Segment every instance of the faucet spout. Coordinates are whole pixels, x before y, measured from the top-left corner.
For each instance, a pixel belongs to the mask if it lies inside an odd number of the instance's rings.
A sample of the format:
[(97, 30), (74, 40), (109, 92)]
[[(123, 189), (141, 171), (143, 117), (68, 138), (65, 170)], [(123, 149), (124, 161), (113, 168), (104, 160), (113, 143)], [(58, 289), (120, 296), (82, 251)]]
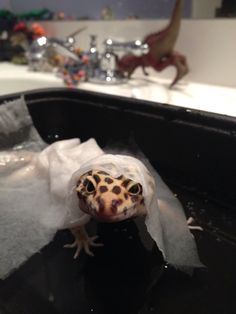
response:
[(35, 39), (27, 50), (26, 57), (28, 61), (29, 67), (31, 70), (38, 71), (53, 70), (56, 64), (51, 64), (52, 59), (57, 55), (73, 61), (76, 63), (80, 63), (80, 59), (75, 50), (75, 36), (85, 29), (85, 27), (79, 29), (71, 34), (64, 40), (57, 38), (51, 38), (44, 36)]

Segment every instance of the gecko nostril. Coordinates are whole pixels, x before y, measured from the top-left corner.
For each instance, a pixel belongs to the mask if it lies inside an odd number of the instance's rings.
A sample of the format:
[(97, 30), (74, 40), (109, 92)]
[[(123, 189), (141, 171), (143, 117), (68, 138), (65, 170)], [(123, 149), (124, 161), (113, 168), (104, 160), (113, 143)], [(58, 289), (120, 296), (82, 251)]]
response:
[(113, 200), (111, 206), (111, 212), (114, 214), (118, 213), (117, 212), (117, 201)]
[(111, 205), (111, 210), (113, 214), (117, 213), (118, 209), (118, 206), (122, 204), (122, 200), (120, 199), (116, 200), (112, 200)]

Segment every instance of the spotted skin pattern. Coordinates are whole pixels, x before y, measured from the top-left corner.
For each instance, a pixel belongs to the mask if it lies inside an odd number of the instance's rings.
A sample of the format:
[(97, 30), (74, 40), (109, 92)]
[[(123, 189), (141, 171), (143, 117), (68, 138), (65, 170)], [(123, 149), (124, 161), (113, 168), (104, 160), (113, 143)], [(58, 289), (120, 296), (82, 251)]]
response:
[(82, 175), (78, 180), (76, 189), (78, 197), (80, 209), (95, 218), (102, 221), (111, 222), (120, 221), (128, 218), (146, 214), (143, 193), (141, 184), (137, 183), (123, 175), (117, 178), (115, 178), (103, 171), (93, 170)]

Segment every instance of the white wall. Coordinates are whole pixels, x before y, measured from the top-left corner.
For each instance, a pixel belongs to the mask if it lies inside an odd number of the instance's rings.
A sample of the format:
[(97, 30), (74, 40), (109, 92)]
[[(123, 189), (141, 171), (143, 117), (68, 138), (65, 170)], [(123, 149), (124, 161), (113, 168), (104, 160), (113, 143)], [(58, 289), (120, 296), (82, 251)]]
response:
[[(166, 18), (170, 16), (176, 0), (145, 0), (147, 1), (139, 0), (90, 0), (68, 0), (64, 1), (52, 0), (8, 0), (11, 4), (11, 8), (13, 12), (18, 13), (26, 12), (32, 10), (37, 10), (42, 8), (46, 8), (54, 12), (62, 11), (67, 15), (72, 15), (76, 17), (89, 17), (89, 19), (100, 19), (102, 9), (108, 5), (112, 11), (115, 19), (125, 19), (129, 16), (138, 16), (142, 18)], [(183, 16), (187, 17), (191, 16), (191, 0), (186, 0), (184, 4)], [(0, 0), (0, 8), (3, 8), (7, 0)]]
[(12, 8), (11, 4), (11, 0), (0, 0), (0, 9), (6, 9), (11, 10)]
[[(190, 72), (186, 78), (188, 80), (205, 83), (236, 87), (236, 19), (217, 19), (215, 20), (183, 20), (179, 37), (176, 46), (176, 50), (186, 55), (190, 68)], [(94, 34), (98, 35), (98, 42), (100, 51), (103, 50), (103, 40), (110, 37), (122, 40), (128, 40), (141, 39), (146, 35), (152, 32), (160, 30), (167, 24), (166, 20), (159, 21), (151, 20), (133, 20), (131, 21), (103, 21), (65, 22), (45, 22), (43, 23), (50, 36), (66, 37), (70, 33), (83, 26), (88, 27), (77, 38), (77, 45), (86, 50), (89, 46), (89, 35)], [(173, 69), (169, 69), (157, 74), (164, 77), (173, 78)]]
[(214, 18), (215, 16), (215, 9), (221, 6), (221, 4), (222, 0), (193, 0), (192, 3), (192, 18), (202, 19), (207, 18)]

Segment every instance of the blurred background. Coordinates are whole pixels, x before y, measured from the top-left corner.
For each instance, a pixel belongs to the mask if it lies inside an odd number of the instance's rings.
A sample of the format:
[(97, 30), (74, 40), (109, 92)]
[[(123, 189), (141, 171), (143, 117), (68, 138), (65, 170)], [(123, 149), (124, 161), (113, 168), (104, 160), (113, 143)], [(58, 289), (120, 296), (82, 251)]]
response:
[[(64, 1), (50, 0), (0, 0), (0, 9), (5, 9), (13, 12), (16, 14), (20, 14), (35, 10), (48, 9), (48, 14), (41, 19), (53, 19), (80, 20), (89, 19), (93, 20), (106, 19), (143, 19), (164, 18), (168, 18), (174, 4), (174, 0), (120, 0), (89, 0), (85, 1), (79, 0), (70, 0)], [(186, 0), (183, 14), (184, 18), (207, 19), (218, 17), (236, 17), (236, 0), (212, 0), (208, 1), (202, 0)]]

